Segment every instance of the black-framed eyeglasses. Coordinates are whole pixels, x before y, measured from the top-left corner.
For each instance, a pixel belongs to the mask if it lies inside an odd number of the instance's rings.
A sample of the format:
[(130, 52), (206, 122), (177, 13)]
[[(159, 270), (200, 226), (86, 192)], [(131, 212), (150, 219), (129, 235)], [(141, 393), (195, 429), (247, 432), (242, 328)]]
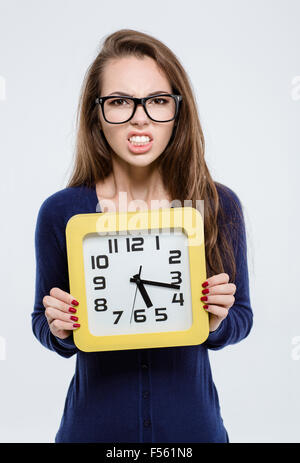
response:
[(169, 122), (176, 118), (179, 111), (180, 103), (182, 100), (182, 95), (166, 94), (162, 94), (158, 94), (142, 98), (139, 98), (116, 95), (99, 97), (95, 99), (95, 104), (100, 104), (105, 121), (112, 124), (121, 124), (129, 121), (134, 116), (137, 106), (141, 104), (143, 107), (147, 115), (152, 121), (159, 122)]

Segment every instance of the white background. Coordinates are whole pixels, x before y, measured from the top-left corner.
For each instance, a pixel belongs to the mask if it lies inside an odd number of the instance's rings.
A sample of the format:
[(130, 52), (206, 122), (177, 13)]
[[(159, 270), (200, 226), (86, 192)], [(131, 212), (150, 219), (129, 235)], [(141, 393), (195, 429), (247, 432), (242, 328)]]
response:
[(151, 34), (162, 41), (174, 51), (187, 71), (195, 93), (206, 142), (206, 159), (213, 178), (232, 188), (238, 195), (244, 207), (247, 232), (251, 300), (254, 313), (254, 325), (250, 336), (238, 344), (210, 354), (214, 379), (218, 390), (222, 414), (231, 442), (299, 442), (300, 339), (298, 246), (299, 214), (298, 204), (300, 93), (300, 2), (289, 0), (201, 0), (193, 1), (171, 0), (144, 2), (137, 1), (55, 0), (0, 0), (0, 105), (1, 201), (0, 438), (0, 442), (53, 442), (61, 417), (68, 386), (74, 371), (75, 358), (65, 359), (46, 349), (34, 338), (31, 328), (35, 280), (34, 232), (39, 206), (48, 196), (65, 187), (71, 171), (75, 136), (75, 118), (81, 84), (87, 68), (95, 57), (103, 37), (121, 28), (130, 28)]

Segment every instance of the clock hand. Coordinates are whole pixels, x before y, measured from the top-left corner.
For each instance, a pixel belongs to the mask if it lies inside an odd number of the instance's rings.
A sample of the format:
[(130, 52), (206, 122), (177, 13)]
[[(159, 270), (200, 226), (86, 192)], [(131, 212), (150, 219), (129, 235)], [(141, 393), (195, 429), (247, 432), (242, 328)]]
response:
[(134, 298), (132, 309), (131, 313), (130, 322), (131, 324), (133, 312), (136, 298), (137, 291), (138, 287), (136, 285), (136, 288)]
[[(148, 280), (140, 279), (140, 281), (141, 283), (150, 285), (157, 286), (166, 287), (176, 289), (180, 289), (180, 285), (172, 284), (165, 283), (152, 281)], [(134, 277), (129, 280), (131, 281), (136, 281), (138, 275), (134, 275)]]
[[(138, 286), (136, 286), (135, 294), (132, 308), (130, 322), (131, 324), (133, 312), (135, 303), (136, 296), (137, 292)], [(139, 273), (140, 274), (137, 274), (134, 276), (139, 278), (141, 273), (142, 266), (140, 266)]]
[(153, 305), (145, 288), (143, 284), (140, 280), (140, 277), (142, 266), (140, 266), (139, 273), (139, 274), (134, 275), (134, 278), (131, 278), (130, 281), (136, 283), (138, 288), (145, 303), (148, 308), (153, 306)]
[(138, 288), (145, 303), (148, 308), (153, 306), (153, 305), (145, 288), (143, 284), (144, 283), (141, 283), (140, 279), (134, 279), (133, 281), (136, 283)]

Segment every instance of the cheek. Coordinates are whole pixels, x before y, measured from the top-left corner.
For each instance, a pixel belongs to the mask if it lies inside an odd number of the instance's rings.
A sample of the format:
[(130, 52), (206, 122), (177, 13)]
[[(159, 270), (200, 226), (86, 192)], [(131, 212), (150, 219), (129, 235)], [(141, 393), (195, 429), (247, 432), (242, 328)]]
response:
[(160, 134), (158, 134), (157, 138), (157, 142), (159, 145), (163, 145), (166, 146), (170, 139), (173, 131), (174, 123), (173, 125), (168, 127)]
[(103, 132), (105, 137), (107, 141), (111, 147), (116, 147), (121, 146), (125, 144), (127, 140), (126, 138), (126, 134), (123, 133), (115, 127), (111, 127), (103, 126)]
[(101, 113), (99, 115), (99, 129), (102, 129), (103, 134), (106, 140), (110, 146), (117, 146), (120, 144), (122, 137), (119, 127), (107, 123), (104, 119)]

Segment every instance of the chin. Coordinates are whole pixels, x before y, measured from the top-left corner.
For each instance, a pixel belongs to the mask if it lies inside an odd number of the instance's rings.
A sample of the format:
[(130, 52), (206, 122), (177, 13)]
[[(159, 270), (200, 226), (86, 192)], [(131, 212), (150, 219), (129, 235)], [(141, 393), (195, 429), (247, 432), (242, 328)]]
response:
[(128, 152), (127, 150), (126, 156), (122, 156), (123, 159), (130, 160), (130, 162), (135, 161), (135, 159), (138, 163), (141, 159), (142, 160), (151, 162), (160, 156), (150, 151), (143, 153), (134, 153), (129, 150)]
[(142, 164), (149, 165), (156, 161), (157, 161), (160, 156), (161, 155), (156, 155), (152, 153), (136, 154), (132, 154), (131, 152), (130, 160), (129, 162), (140, 165)]

